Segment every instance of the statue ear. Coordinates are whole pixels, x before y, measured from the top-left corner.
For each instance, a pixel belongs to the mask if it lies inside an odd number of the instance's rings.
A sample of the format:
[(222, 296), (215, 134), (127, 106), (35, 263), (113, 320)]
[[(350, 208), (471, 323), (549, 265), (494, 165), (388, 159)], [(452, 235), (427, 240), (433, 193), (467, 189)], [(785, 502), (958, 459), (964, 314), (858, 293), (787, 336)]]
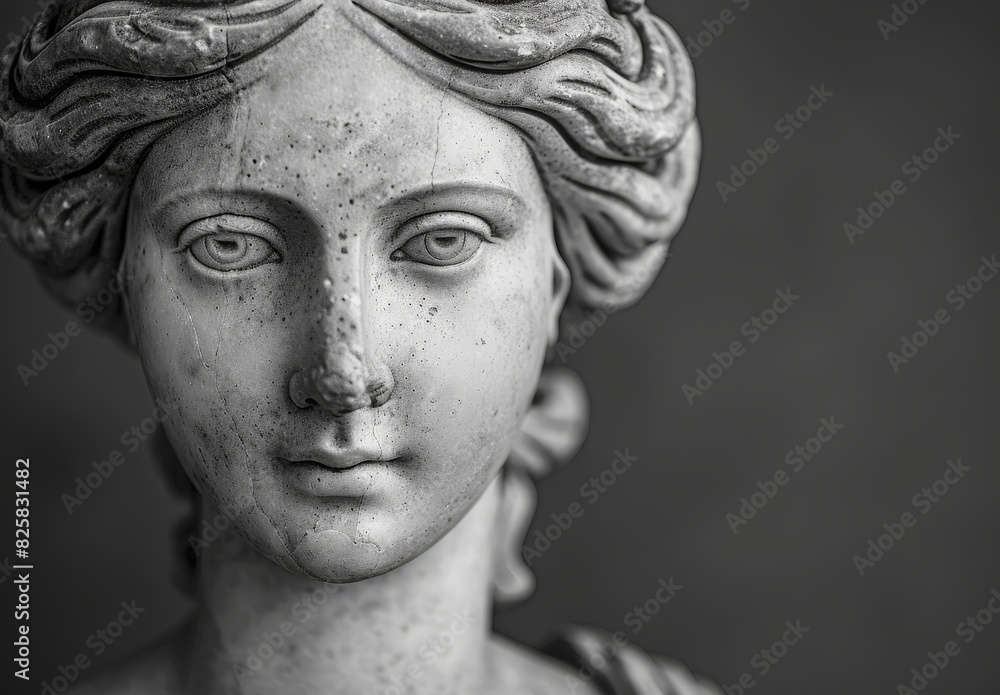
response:
[(498, 514), (498, 533), (493, 555), (493, 581), (495, 602), (500, 606), (512, 606), (531, 596), (535, 587), (534, 575), (529, 568), (532, 558), (522, 556), (521, 546), (535, 509), (537, 497), (534, 484), (526, 470), (508, 465), (502, 473), (502, 499)]
[(494, 549), (494, 579), (495, 597), (498, 604), (509, 605), (526, 599), (534, 589), (534, 577), (529, 568), (534, 558), (530, 553), (522, 555), (524, 536), (534, 514), (536, 503), (536, 494), (532, 478), (541, 478), (567, 462), (576, 454), (585, 439), (589, 417), (588, 399), (581, 379), (568, 368), (547, 367), (542, 372), (537, 392), (506, 464), (502, 482), (502, 500), (498, 514), (498, 542)]
[(549, 337), (548, 348), (553, 348), (557, 343), (559, 338), (561, 318), (570, 289), (571, 281), (571, 275), (568, 267), (558, 252), (553, 252), (553, 266), (552, 293), (549, 318)]

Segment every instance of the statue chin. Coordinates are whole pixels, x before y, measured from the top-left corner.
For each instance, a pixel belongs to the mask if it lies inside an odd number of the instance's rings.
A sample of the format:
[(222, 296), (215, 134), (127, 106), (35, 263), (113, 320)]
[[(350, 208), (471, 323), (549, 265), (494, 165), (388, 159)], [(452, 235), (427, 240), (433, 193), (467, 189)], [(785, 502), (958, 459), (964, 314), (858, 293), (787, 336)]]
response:
[[(275, 513), (255, 506), (240, 513), (220, 513), (205, 503), (201, 504), (202, 531), (194, 545), (196, 555), (214, 566), (236, 560), (262, 569), (272, 567), (302, 578), (335, 584), (356, 583), (390, 573), (412, 563), (418, 566), (412, 571), (421, 572), (420, 566), (446, 565), (459, 569), (473, 561), (467, 556), (470, 544), (497, 543), (504, 551), (517, 554), (529, 514), (521, 513), (511, 516), (507, 503), (512, 496), (501, 475), (487, 482), (484, 489), (469, 497), (467, 508), (439, 518), (428, 526), (395, 510), (354, 503), (349, 514), (328, 513), (317, 517), (314, 506), (302, 509), (307, 513), (299, 519), (276, 527), (268, 518)], [(507, 521), (512, 522), (517, 535), (508, 539), (503, 530)], [(485, 568), (478, 566), (465, 572), (468, 577), (481, 573)]]
[(384, 565), (381, 551), (375, 544), (355, 541), (341, 531), (330, 529), (322, 531), (311, 532), (306, 535), (291, 554), (290, 560), (305, 573), (314, 578), (329, 582), (338, 583), (354, 582), (373, 577), (389, 569), (379, 571), (380, 565)]
[(269, 561), (295, 575), (314, 580), (336, 584), (358, 582), (382, 575), (416, 559), (451, 532), (452, 528), (431, 528), (418, 532), (406, 519), (388, 519), (376, 527), (377, 522), (386, 512), (368, 507), (359, 513), (367, 514), (370, 520), (364, 531), (346, 527), (356, 522), (356, 516), (350, 517), (350, 523), (342, 523), (342, 518), (333, 516), (298, 534), (290, 534), (291, 528), (273, 529), (272, 533), (262, 532), (261, 528), (250, 529), (235, 527), (236, 534), (250, 533), (245, 551)]

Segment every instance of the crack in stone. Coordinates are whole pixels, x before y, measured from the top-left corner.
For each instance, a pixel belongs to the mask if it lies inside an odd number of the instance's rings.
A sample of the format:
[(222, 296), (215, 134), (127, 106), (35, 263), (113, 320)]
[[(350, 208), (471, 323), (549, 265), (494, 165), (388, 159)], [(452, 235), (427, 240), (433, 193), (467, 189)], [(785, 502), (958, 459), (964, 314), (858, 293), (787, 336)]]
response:
[(434, 177), (440, 148), (441, 128), (441, 122), (444, 116), (444, 105), (447, 94), (450, 90), (455, 70), (454, 67), (449, 73), (447, 81), (441, 93), (441, 100), (439, 106), (439, 113), (436, 124), (436, 138), (434, 158), (430, 175), (430, 186), (432, 193), (434, 190)]
[[(294, 557), (294, 553), (305, 537), (305, 532), (294, 547), (289, 547), (288, 541), (276, 521), (259, 502), (257, 481), (252, 472), (250, 451), (240, 430), (228, 399), (220, 388), (217, 369), (213, 371), (215, 389), (232, 424), (232, 430), (240, 442), (244, 457), (244, 465), (251, 487), (251, 498), (254, 505), (259, 512), (270, 524), (278, 540), (285, 549), (288, 561), (305, 574), (311, 576)], [(235, 82), (229, 73), (230, 69), (231, 48), (229, 32), (232, 22), (228, 4), (224, 4), (223, 8), (226, 14), (227, 29), (226, 34), (226, 57), (225, 66), (220, 72), (229, 85), (231, 93), (235, 96), (237, 91)], [(244, 118), (243, 128), (237, 165), (238, 171), (242, 174), (242, 164), (250, 118), (248, 112)], [(229, 302), (226, 301), (222, 325), (228, 324)], [(218, 364), (218, 355), (221, 342), (216, 346), (215, 363)], [(233, 126), (234, 130), (238, 127), (238, 112)]]

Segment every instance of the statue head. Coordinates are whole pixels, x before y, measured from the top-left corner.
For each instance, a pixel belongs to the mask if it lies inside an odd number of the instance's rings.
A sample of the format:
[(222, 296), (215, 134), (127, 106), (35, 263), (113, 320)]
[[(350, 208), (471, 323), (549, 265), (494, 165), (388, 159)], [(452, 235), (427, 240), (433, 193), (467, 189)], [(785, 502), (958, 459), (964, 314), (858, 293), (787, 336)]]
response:
[[(581, 392), (576, 382), (547, 368), (562, 330), (587, 311), (611, 312), (637, 300), (656, 276), (692, 195), (698, 156), (691, 67), (675, 34), (639, 3), (624, 0), (531, 0), (509, 3), (468, 0), (253, 0), (243, 2), (144, 0), (64, 0), (43, 13), (22, 42), (4, 53), (0, 103), (3, 220), (18, 248), (34, 262), (48, 288), (71, 305), (94, 295), (120, 274), (127, 288), (113, 325), (138, 351), (152, 395), (172, 413), (164, 428), (195, 489), (259, 552), (293, 573), (333, 582), (356, 581), (392, 570), (423, 552), (451, 529), (494, 482), (503, 488), (514, 515), (529, 478), (574, 453), (582, 437)], [(521, 583), (513, 570), (504, 592), (516, 594)]]

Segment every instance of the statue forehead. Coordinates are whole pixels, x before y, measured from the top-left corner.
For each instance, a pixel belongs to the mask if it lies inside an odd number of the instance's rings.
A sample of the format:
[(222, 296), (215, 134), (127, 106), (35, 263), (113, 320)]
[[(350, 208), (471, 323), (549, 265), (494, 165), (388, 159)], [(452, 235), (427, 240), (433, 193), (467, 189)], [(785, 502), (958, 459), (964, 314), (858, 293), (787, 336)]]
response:
[(298, 174), (307, 181), (296, 185), (316, 190), (350, 182), (353, 195), (368, 189), (390, 196), (390, 184), (415, 187), (438, 181), (468, 181), (510, 185), (526, 196), (537, 196), (540, 185), (528, 148), (509, 125), (480, 111), (468, 101), (431, 82), (396, 59), (350, 21), (345, 13), (358, 10), (347, 3), (329, 2), (292, 35), (257, 59), (267, 62), (263, 77), (230, 101), (182, 126), (154, 149), (154, 158), (177, 160), (171, 168), (192, 184), (274, 185), (276, 179)]

